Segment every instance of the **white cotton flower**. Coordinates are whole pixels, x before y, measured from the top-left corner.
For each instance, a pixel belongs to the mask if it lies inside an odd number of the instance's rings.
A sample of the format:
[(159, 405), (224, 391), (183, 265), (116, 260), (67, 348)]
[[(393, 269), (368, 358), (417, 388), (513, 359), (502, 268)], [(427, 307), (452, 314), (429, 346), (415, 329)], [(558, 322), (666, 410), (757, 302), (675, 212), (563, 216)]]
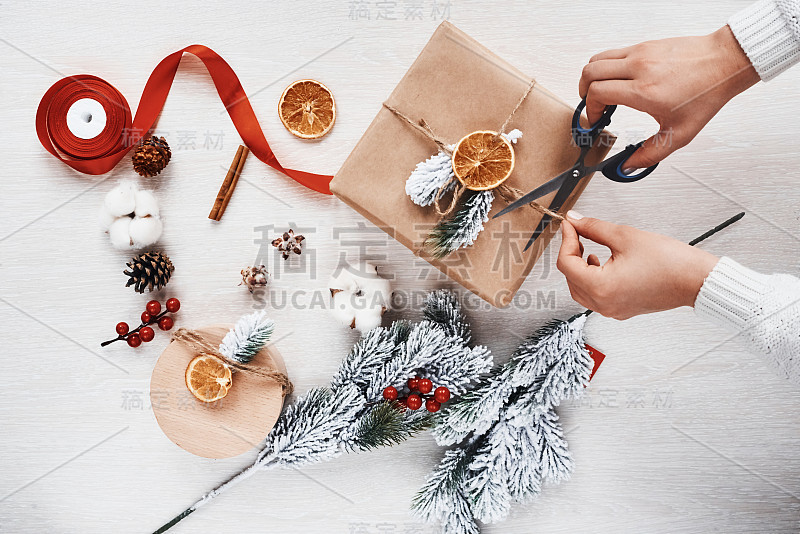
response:
[(390, 307), (392, 292), (390, 281), (382, 278), (378, 275), (376, 266), (366, 262), (362, 262), (356, 266), (346, 263), (331, 277), (329, 286), (333, 295), (333, 314), (344, 325), (356, 328), (363, 333), (381, 325), (382, 317), (386, 310)]
[(132, 248), (132, 242), (129, 231), (132, 219), (126, 216), (116, 219), (109, 227), (108, 231), (111, 242), (114, 247), (118, 249), (128, 249)]
[(161, 235), (163, 227), (160, 217), (137, 217), (131, 220), (129, 229), (130, 237), (136, 248), (145, 247), (154, 243), (158, 240)]
[(156, 242), (159, 238), (163, 230), (163, 223), (159, 215), (160, 212), (158, 202), (152, 191), (140, 190), (135, 182), (123, 182), (111, 190), (105, 197), (99, 216), (99, 223), (109, 234), (113, 247), (123, 249), (140, 248), (148, 246)]
[(152, 192), (148, 190), (140, 190), (135, 192), (135, 217), (159, 216), (159, 207), (158, 202)]
[(105, 207), (112, 216), (119, 217), (128, 215), (134, 212), (136, 205), (136, 184), (131, 182), (123, 182), (109, 192), (106, 196), (104, 202)]

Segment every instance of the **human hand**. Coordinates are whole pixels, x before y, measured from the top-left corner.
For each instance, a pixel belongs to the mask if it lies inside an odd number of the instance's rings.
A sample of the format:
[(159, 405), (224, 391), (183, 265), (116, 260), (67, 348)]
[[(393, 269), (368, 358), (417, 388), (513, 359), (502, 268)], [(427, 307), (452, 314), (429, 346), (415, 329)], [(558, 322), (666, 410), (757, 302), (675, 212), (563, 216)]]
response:
[[(605, 316), (622, 320), (641, 314), (665, 310), (683, 306), (692, 306), (705, 279), (718, 261), (717, 257), (707, 252), (665, 236), (582, 216), (571, 210), (561, 224), (562, 242), (557, 262), (558, 269), (565, 275), (573, 299), (580, 304)], [(579, 236), (604, 245), (611, 250), (611, 257), (602, 265), (596, 255), (590, 254), (585, 261)]]
[(593, 56), (583, 70), (579, 86), (580, 96), (587, 99), (586, 110), (589, 121), (593, 124), (600, 118), (605, 107), (611, 105), (624, 105), (651, 115), (660, 125), (659, 133), (648, 139), (629, 159), (622, 170), (650, 167), (689, 143), (711, 119), (731, 98), (758, 82), (760, 78), (727, 25), (707, 36), (674, 38), (646, 42), (625, 48), (605, 51)]

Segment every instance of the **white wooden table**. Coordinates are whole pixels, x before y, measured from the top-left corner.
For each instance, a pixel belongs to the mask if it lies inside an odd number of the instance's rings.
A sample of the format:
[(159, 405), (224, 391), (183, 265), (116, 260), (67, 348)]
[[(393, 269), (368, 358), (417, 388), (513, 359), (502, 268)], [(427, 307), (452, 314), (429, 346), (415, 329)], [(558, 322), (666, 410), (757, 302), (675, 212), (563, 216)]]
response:
[[(148, 533), (253, 459), (253, 453), (218, 462), (194, 457), (174, 445), (159, 430), (147, 399), (150, 371), (168, 336), (133, 351), (122, 343), (99, 349), (121, 319), (134, 323), (147, 299), (124, 287), (123, 267), (130, 254), (113, 250), (95, 221), (103, 196), (119, 179), (136, 177), (126, 161), (106, 177), (80, 176), (44, 152), (34, 134), (34, 113), (42, 93), (65, 74), (92, 73), (112, 82), (135, 107), (148, 74), (162, 57), (192, 42), (209, 45), (229, 61), (245, 86), (276, 155), (288, 166), (327, 173), (336, 171), (443, 16), (570, 102), (577, 101), (577, 83), (583, 63), (595, 52), (649, 39), (712, 32), (747, 1), (609, 2), (390, 2), (379, 19), (380, 2), (138, 3), (111, 1), (89, 8), (17, 0), (0, 5), (3, 208), (0, 212), (2, 387), (0, 391), (0, 532)], [(515, 506), (511, 518), (485, 532), (798, 532), (800, 521), (800, 392), (775, 377), (731, 335), (682, 309), (620, 323), (593, 315), (588, 326), (588, 341), (608, 355), (584, 401), (560, 409), (578, 467), (570, 483), (547, 488), (535, 503)], [(407, 292), (454, 285), (436, 274), (338, 200), (308, 192), (251, 157), (221, 225), (205, 218), (239, 140), (200, 62), (188, 57), (182, 64), (157, 129), (173, 145), (173, 160), (160, 178), (141, 181), (158, 192), (166, 222), (162, 243), (177, 268), (163, 297), (181, 298), (178, 325), (195, 326), (234, 320), (258, 305), (238, 283), (239, 270), (257, 260), (262, 226), (301, 227), (309, 240), (305, 266), (291, 273), (265, 244), (266, 262), (277, 278), (268, 307), (284, 335), (278, 343), (298, 392), (325, 383), (358, 335), (338, 327), (327, 310), (307, 306), (342, 256), (370, 255)], [(583, 213), (689, 239), (743, 209), (746, 218), (703, 246), (762, 271), (799, 273), (800, 153), (797, 138), (799, 67), (734, 99), (689, 146), (668, 159), (653, 176), (634, 186), (620, 188), (596, 179), (576, 206)], [(427, 434), (392, 448), (345, 457), (298, 471), (265, 472), (245, 482), (183, 522), (174, 532), (438, 532), (410, 518), (407, 505), (442, 452)], [(534, 304), (502, 310), (487, 309), (466, 293), (478, 342), (491, 346), (498, 360), (506, 359), (519, 339), (552, 317), (566, 317), (578, 310), (555, 266), (556, 241), (522, 287)], [(302, 143), (283, 130), (274, 109), (287, 83), (305, 77), (320, 79), (334, 91), (338, 106), (337, 124), (329, 136), (316, 143)], [(655, 122), (635, 112), (620, 109), (613, 121), (623, 143), (651, 133)], [(298, 305), (281, 305), (282, 295), (298, 295)], [(392, 315), (418, 319), (418, 309)]]

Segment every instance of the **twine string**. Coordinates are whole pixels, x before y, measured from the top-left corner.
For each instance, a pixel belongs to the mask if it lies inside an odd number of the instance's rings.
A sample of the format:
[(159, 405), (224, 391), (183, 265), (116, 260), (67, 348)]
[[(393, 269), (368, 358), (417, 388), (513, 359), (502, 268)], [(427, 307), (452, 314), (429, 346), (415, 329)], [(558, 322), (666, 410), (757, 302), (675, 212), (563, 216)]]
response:
[(507, 130), (506, 129), (517, 111), (521, 106), (535, 86), (535, 80), (532, 79), (529, 84), (525, 92), (521, 97), (498, 131), (498, 135), (500, 135)]
[[(524, 195), (523, 191), (511, 186), (502, 183), (495, 189), (502, 198), (509, 204), (510, 204), (518, 200)], [(564, 217), (560, 214), (551, 210), (537, 202), (534, 201), (528, 204), (529, 206), (543, 215), (549, 215), (553, 220), (563, 221)]]
[(177, 341), (182, 342), (193, 348), (201, 355), (206, 355), (215, 357), (221, 360), (230, 367), (238, 371), (247, 372), (275, 381), (281, 386), (283, 396), (291, 395), (294, 387), (286, 374), (268, 368), (247, 364), (242, 364), (232, 360), (219, 352), (219, 350), (208, 342), (200, 333), (194, 330), (184, 328), (180, 328), (172, 335), (172, 341)]
[[(450, 215), (455, 209), (460, 199), (466, 191), (466, 186), (454, 176), (441, 185), (434, 199), (434, 209), (440, 220)], [(452, 155), (453, 151), (448, 143), (436, 135), (428, 123), (423, 119), (416, 121), (393, 106), (384, 101), (384, 107), (424, 136), (435, 143), (439, 149), (447, 154)], [(531, 80), (525, 91), (498, 131), (498, 136), (505, 132), (518, 110), (529, 95), (536, 84), (535, 80)], [(499, 195), (509, 204), (518, 200), (523, 196), (523, 192), (518, 189), (502, 183), (495, 188)], [(555, 220), (563, 221), (563, 216), (534, 201), (528, 205), (543, 215), (548, 215)], [(449, 203), (444, 210), (441, 205), (441, 199), (451, 186), (456, 180), (456, 185)]]
[[(439, 220), (441, 220), (449, 215), (453, 212), (461, 197), (466, 190), (466, 188), (454, 175), (444, 184), (438, 190), (434, 199), (434, 206), (436, 214), (439, 216)], [(445, 210), (441, 209), (440, 202), (442, 196), (448, 189), (450, 184), (455, 181), (456, 185), (449, 204)]]

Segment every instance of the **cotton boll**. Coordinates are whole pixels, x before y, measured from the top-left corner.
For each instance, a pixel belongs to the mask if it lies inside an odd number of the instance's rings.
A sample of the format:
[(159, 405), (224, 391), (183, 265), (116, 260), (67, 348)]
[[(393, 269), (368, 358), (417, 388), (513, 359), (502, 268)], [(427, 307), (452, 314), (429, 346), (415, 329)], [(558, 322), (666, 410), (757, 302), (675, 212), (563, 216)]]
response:
[(137, 217), (132, 219), (129, 228), (130, 238), (133, 242), (136, 248), (145, 247), (154, 243), (158, 240), (161, 235), (163, 228), (162, 220), (158, 217), (145, 217), (143, 218)]
[(133, 213), (136, 206), (136, 187), (135, 183), (125, 182), (120, 184), (109, 192), (106, 196), (104, 202), (105, 207), (112, 216), (119, 217)]
[(132, 245), (130, 234), (129, 232), (132, 220), (132, 219), (126, 216), (116, 219), (109, 227), (108, 231), (111, 242), (114, 247), (120, 249), (130, 249)]
[(101, 207), (98, 219), (99, 224), (104, 231), (108, 231), (108, 230), (111, 225), (117, 218), (107, 210), (105, 204)]
[(342, 323), (359, 329), (363, 333), (381, 325), (382, 317), (385, 311), (390, 308), (392, 293), (390, 280), (382, 279), (378, 274), (376, 266), (367, 262), (361, 262), (356, 267), (346, 263), (332, 276), (330, 286), (333, 294), (334, 314)]
[(135, 192), (135, 213), (136, 217), (159, 216), (159, 206), (157, 200), (150, 190), (140, 190)]
[(354, 327), (355, 315), (355, 311), (350, 300), (352, 294), (344, 291), (339, 291), (333, 295), (333, 305), (332, 309), (334, 317), (344, 326)]

